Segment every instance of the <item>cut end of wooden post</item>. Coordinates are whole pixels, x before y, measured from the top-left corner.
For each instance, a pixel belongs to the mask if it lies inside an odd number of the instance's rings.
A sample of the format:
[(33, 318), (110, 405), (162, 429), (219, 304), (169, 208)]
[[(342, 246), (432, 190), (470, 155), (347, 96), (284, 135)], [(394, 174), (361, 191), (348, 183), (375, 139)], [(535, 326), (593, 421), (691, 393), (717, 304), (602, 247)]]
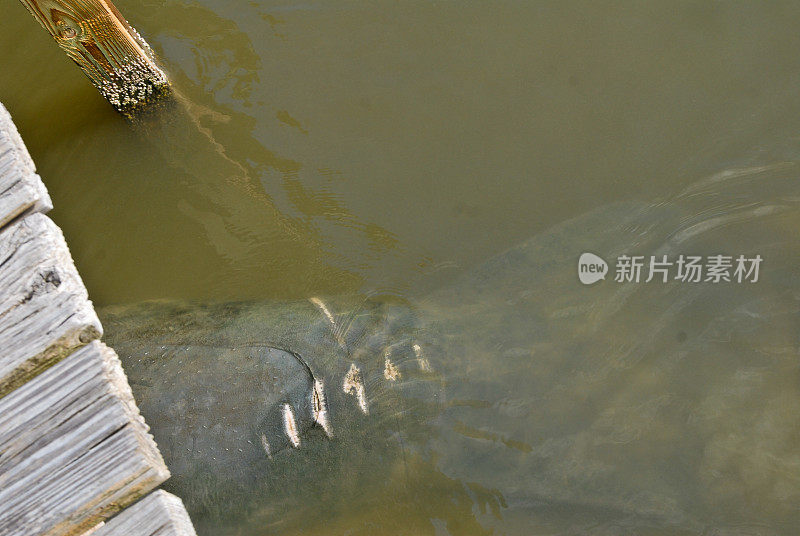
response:
[(51, 35), (66, 53), (84, 72), (94, 85), (116, 110), (130, 117), (152, 104), (163, 99), (171, 94), (170, 85), (166, 75), (156, 62), (152, 50), (137, 31), (124, 19), (110, 0), (21, 0), (31, 13)]
[(153, 62), (147, 62), (137, 57), (133, 57), (127, 62), (116, 68), (99, 82), (95, 84), (102, 95), (121, 113), (131, 117), (148, 106), (164, 99), (171, 94), (171, 87), (165, 73)]

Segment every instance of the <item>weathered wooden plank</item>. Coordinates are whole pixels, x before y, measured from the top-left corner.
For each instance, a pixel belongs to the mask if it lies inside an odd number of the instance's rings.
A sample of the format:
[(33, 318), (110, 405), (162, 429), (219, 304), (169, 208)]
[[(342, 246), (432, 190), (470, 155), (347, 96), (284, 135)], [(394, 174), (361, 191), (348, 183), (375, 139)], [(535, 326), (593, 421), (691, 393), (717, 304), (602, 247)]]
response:
[(74, 349), (100, 336), (102, 328), (75, 267), (60, 229), (48, 218), (41, 214), (31, 214), (17, 221), (0, 232), (0, 350), (0, 398), (67, 355)]
[(158, 486), (170, 476), (144, 421), (140, 416), (116, 353), (96, 340), (0, 400), (0, 534), (8, 536), (70, 535), (81, 534)]
[(110, 0), (21, 0), (31, 13), (50, 34), (67, 54), (84, 72), (99, 91), (115, 108), (126, 114), (143, 105), (169, 93), (169, 83), (163, 71), (156, 63), (151, 49), (141, 37), (122, 16)]
[(162, 490), (158, 490), (126, 509), (97, 529), (90, 532), (91, 536), (197, 536), (195, 531), (181, 499)]
[(46, 212), (52, 209), (52, 202), (40, 178), (35, 172), (35, 166), (6, 108), (0, 102), (0, 229), (19, 216), (31, 212)]

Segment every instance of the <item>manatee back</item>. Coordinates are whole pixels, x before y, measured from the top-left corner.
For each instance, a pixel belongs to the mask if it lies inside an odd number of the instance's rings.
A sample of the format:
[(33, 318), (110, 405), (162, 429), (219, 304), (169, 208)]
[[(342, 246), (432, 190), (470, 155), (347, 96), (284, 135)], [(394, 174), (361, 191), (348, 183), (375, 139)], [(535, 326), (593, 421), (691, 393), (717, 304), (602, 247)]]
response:
[[(425, 308), (437, 333), (436, 358), (446, 375), (448, 404), (434, 443), (441, 469), (451, 477), (499, 491), (509, 507), (502, 520), (488, 518), (487, 524), (509, 532), (535, 529), (573, 532), (592, 525), (592, 534), (618, 534), (621, 524), (641, 534), (657, 526), (692, 532), (700, 527), (760, 526), (758, 534), (791, 534), (800, 521), (795, 505), (800, 495), (793, 483), (799, 476), (796, 453), (800, 445), (793, 420), (800, 411), (800, 376), (797, 333), (800, 303), (796, 260), (800, 255), (796, 232), (800, 219), (800, 188), (794, 164), (772, 166), (730, 170), (697, 182), (676, 196), (654, 204), (617, 204), (566, 222), (501, 255), (431, 297)], [(619, 255), (666, 256), (673, 261), (680, 255), (762, 256), (759, 282), (685, 282), (673, 279), (646, 283), (646, 268), (639, 283), (614, 282), (614, 263)], [(612, 269), (607, 279), (586, 287), (577, 279), (578, 257), (588, 251), (607, 259)]]

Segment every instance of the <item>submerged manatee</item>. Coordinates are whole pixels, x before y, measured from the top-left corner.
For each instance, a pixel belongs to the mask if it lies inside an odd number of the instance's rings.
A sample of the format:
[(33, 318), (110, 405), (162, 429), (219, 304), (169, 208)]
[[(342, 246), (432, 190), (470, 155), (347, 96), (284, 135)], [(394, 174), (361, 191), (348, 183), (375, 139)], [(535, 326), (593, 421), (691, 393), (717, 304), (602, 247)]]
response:
[[(169, 487), (185, 499), (202, 532), (250, 535), (307, 531), (334, 534), (483, 534), (790, 535), (800, 526), (800, 340), (800, 283), (796, 266), (799, 256), (800, 188), (794, 163), (729, 170), (698, 182), (672, 198), (654, 203), (619, 203), (570, 220), (512, 248), (415, 305), (391, 299), (193, 306), (157, 303), (101, 310), (109, 340), (122, 358), (141, 408), (174, 474)], [(758, 282), (689, 281), (648, 279), (646, 266), (639, 282), (614, 282), (614, 260), (623, 254), (675, 258), (682, 255), (763, 257)], [(576, 261), (584, 251), (599, 255), (612, 265), (606, 280), (587, 287), (578, 282)]]
[(402, 472), (421, 455), (429, 419), (441, 413), (444, 397), (441, 375), (431, 367), (415, 337), (418, 320), (412, 308), (396, 300), (375, 298), (345, 307), (340, 301), (316, 299), (292, 302), (192, 305), (156, 302), (102, 310), (109, 340), (121, 357), (140, 405), (173, 475), (168, 487), (183, 498), (201, 528), (207, 523), (210, 532), (232, 519), (234, 525), (254, 526), (248, 534), (262, 534), (282, 526), (306, 522), (336, 505), (360, 500), (384, 485), (382, 474)]

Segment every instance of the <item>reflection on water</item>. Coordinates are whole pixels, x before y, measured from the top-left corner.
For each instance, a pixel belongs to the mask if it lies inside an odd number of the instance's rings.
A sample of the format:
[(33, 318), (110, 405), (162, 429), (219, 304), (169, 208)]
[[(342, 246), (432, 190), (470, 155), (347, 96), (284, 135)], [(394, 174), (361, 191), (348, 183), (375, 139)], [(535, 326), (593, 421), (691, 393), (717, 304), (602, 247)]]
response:
[(793, 5), (671, 5), (625, 6), (586, 2), (558, 6), (510, 1), (487, 5), (471, 2), (357, 2), (267, 3), (255, 1), (184, 0), (121, 2), (120, 7), (160, 54), (181, 98), (176, 108), (133, 128), (114, 114), (68, 61), (63, 59), (24, 10), (10, 8), (0, 36), (4, 49), (26, 51), (4, 57), (0, 97), (14, 115), (55, 200), (56, 212), (95, 302), (115, 303), (162, 297), (194, 299), (304, 298), (310, 295), (385, 290), (419, 296), (496, 253), (564, 219), (614, 201), (667, 195), (699, 176), (727, 167), (749, 149), (781, 143), (797, 131), (798, 34), (791, 22)]
[[(0, 21), (3, 62), (0, 96), (20, 127), (57, 206), (52, 216), (63, 228), (91, 294), (98, 304), (129, 304), (152, 298), (217, 304), (121, 306), (102, 310), (109, 338), (124, 358), (139, 399), (176, 476), (170, 485), (184, 496), (203, 534), (405, 534), (794, 535), (798, 520), (798, 273), (799, 37), (796, 4), (641, 4), (501, 2), (285, 2), (200, 0), (118, 1), (119, 6), (160, 54), (177, 90), (174, 103), (132, 124), (116, 116), (20, 6)], [(241, 408), (277, 391), (254, 356), (277, 343), (306, 355), (312, 369), (335, 385), (355, 360), (365, 372), (370, 416), (349, 410), (344, 393), (331, 394), (332, 415), (345, 434), (330, 439), (311, 428), (300, 450), (283, 450), (270, 461), (257, 446), (213, 460), (188, 455), (198, 439), (219, 450), (253, 426)], [(764, 262), (758, 284), (616, 283), (611, 278), (588, 287), (578, 283), (574, 262), (587, 251), (611, 261), (621, 255), (762, 255)], [(319, 295), (353, 297), (328, 303), (347, 345), (327, 333), (328, 321), (306, 298)], [(400, 376), (395, 384), (384, 374), (387, 347)], [(404, 305), (397, 318), (378, 312), (384, 302)], [(433, 370), (421, 370), (416, 343)], [(196, 393), (217, 393), (219, 407)]]

